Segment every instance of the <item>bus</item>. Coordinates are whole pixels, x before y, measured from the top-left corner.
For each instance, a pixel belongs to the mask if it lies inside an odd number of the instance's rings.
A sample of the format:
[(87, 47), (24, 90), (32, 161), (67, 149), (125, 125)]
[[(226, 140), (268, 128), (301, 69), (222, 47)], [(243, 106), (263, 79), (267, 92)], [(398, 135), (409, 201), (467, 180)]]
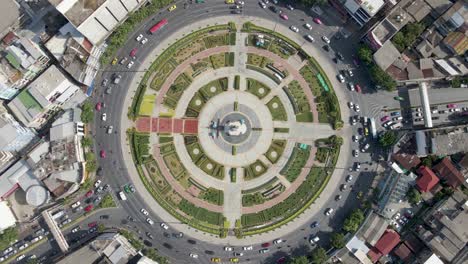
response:
[(373, 138), (377, 138), (377, 132), (376, 128), (375, 119), (373, 118), (369, 118), (370, 127), (372, 136)]
[(149, 32), (152, 34), (153, 34), (163, 27), (168, 24), (168, 20), (167, 19), (163, 19), (150, 28)]

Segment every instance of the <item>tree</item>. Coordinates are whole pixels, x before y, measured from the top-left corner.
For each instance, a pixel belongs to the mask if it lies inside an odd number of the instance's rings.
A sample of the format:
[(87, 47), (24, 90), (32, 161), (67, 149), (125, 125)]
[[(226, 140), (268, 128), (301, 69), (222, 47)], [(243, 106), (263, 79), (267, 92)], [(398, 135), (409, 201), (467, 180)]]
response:
[(325, 0), (300, 0), (300, 2), (306, 6), (310, 7), (316, 5), (323, 5), (327, 3), (329, 1)]
[(387, 90), (388, 91), (394, 91), (396, 88), (396, 83), (390, 75), (383, 70), (378, 66), (374, 64), (372, 64), (369, 68), (369, 73), (372, 79), (377, 85), (381, 86)]
[(92, 104), (90, 101), (87, 101), (83, 103), (81, 107), (82, 112), (80, 118), (81, 116), (81, 121), (85, 123), (89, 123), (93, 121), (94, 117), (93, 105)]
[(393, 131), (385, 131), (379, 138), (379, 144), (384, 148), (393, 146), (397, 141), (398, 138), (397, 137), (396, 133)]
[(84, 147), (88, 147), (92, 146), (93, 142), (92, 138), (90, 137), (83, 137), (81, 141), (82, 146)]
[(364, 216), (363, 212), (359, 209), (355, 209), (345, 220), (343, 226), (343, 230), (349, 232), (353, 233), (357, 231), (359, 227), (364, 220)]
[(296, 257), (292, 259), (287, 263), (289, 264), (308, 264), (309, 262), (306, 256), (299, 256), (301, 257)]
[(331, 236), (330, 241), (331, 245), (336, 248), (339, 249), (343, 248), (345, 245), (345, 239), (344, 234), (340, 233), (333, 233)]
[(372, 64), (373, 58), (373, 52), (368, 46), (363, 44), (363, 45), (360, 46), (357, 53), (360, 60), (367, 65), (368, 65)]
[(414, 187), (412, 187), (408, 190), (407, 195), (408, 201), (412, 204), (418, 204), (421, 200), (421, 193)]
[(83, 183), (81, 187), (82, 189), (86, 190), (90, 189), (93, 185), (93, 183), (91, 179), (91, 178), (88, 177)]
[(9, 246), (10, 244), (18, 239), (18, 229), (15, 227), (11, 227), (6, 229), (5, 229), (1, 235), (0, 233), (0, 248), (5, 248)]
[(406, 48), (405, 41), (405, 35), (401, 31), (397, 33), (396, 33), (392, 40), (393, 43), (397, 49), (401, 52)]
[(167, 264), (169, 263), (167, 259), (166, 258), (159, 255), (157, 251), (153, 248), (147, 248), (143, 249), (143, 254), (147, 257), (161, 264)]
[(39, 263), (37, 259), (38, 258), (29, 258), (26, 262), (26, 264), (35, 264)]
[(311, 255), (311, 259), (312, 259), (311, 263), (314, 264), (320, 264), (324, 263), (327, 259), (327, 255), (325, 249), (324, 249), (321, 247), (317, 247), (312, 251)]
[(104, 224), (100, 223), (99, 225), (98, 223), (97, 231), (100, 233), (104, 232), (106, 228)]

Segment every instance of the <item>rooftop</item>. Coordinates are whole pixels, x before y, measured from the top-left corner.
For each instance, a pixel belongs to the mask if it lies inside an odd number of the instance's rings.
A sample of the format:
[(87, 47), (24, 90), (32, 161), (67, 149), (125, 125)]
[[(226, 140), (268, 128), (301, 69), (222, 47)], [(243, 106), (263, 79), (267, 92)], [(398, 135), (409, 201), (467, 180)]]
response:
[(400, 235), (395, 231), (391, 229), (387, 229), (380, 239), (379, 240), (374, 246), (382, 255), (386, 255), (392, 251), (395, 246), (400, 242)]
[(423, 192), (428, 192), (433, 188), (436, 186), (439, 181), (439, 179), (435, 174), (430, 168), (425, 166), (421, 166), (418, 170), (418, 174), (421, 176), (417, 179), (416, 183), (419, 189)]
[(454, 188), (456, 188), (462, 184), (463, 184), (464, 180), (464, 178), (460, 171), (456, 168), (450, 159), (451, 158), (445, 157), (443, 160), (433, 167), (433, 169), (441, 179), (445, 180), (447, 184)]
[(20, 17), (20, 6), (13, 0), (2, 0), (2, 7), (0, 10), (0, 35), (4, 35), (3, 33), (8, 30), (10, 26), (16, 22)]
[(382, 69), (386, 70), (394, 61), (398, 59), (401, 55), (397, 48), (395, 47), (391, 41), (386, 41), (380, 49), (375, 52), (373, 56), (375, 63)]
[(421, 161), (417, 155), (413, 155), (404, 153), (399, 153), (401, 154), (393, 154), (392, 157), (399, 165), (408, 171), (418, 166), (421, 162)]
[(409, 248), (403, 243), (402, 243), (392, 252), (405, 263), (410, 260), (413, 254)]

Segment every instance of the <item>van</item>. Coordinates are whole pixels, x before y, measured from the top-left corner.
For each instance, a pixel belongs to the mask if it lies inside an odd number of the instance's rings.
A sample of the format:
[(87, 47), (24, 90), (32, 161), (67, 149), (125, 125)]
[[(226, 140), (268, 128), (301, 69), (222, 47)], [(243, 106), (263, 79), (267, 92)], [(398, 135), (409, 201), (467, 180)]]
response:
[(124, 201), (127, 200), (126, 196), (122, 190), (121, 192), (119, 192), (120, 199)]

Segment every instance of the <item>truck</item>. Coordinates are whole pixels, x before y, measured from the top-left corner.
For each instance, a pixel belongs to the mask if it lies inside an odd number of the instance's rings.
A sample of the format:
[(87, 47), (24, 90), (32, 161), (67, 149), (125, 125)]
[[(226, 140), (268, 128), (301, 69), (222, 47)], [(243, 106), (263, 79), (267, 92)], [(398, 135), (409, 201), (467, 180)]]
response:
[(119, 192), (120, 199), (124, 201), (127, 200), (125, 193), (122, 191)]

